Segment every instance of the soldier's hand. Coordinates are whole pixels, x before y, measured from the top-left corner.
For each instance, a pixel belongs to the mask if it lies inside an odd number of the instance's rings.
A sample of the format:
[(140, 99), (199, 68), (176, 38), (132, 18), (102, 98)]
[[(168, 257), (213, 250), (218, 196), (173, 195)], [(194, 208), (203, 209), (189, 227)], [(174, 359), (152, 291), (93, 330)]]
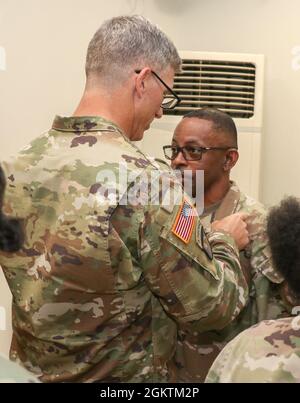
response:
[(233, 237), (240, 251), (248, 245), (249, 241), (249, 233), (248, 235), (246, 220), (249, 214), (241, 213), (237, 213), (232, 215), (228, 216), (221, 220), (214, 221), (211, 227), (213, 231), (220, 231), (228, 233)]

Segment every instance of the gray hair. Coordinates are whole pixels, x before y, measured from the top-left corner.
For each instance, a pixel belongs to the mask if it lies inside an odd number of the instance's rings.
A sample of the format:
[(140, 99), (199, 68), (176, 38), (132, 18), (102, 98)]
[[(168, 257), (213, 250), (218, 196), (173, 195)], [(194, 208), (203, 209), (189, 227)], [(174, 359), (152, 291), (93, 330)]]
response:
[(156, 71), (160, 72), (170, 66), (177, 72), (181, 69), (181, 59), (175, 46), (167, 36), (156, 26), (151, 23), (144, 17), (135, 15), (136, 16), (121, 16), (113, 18), (104, 22), (95, 34), (88, 47), (86, 62), (86, 74), (88, 79), (91, 76), (98, 76), (99, 78), (121, 82), (128, 77), (130, 73), (137, 69), (141, 69), (147, 66)]

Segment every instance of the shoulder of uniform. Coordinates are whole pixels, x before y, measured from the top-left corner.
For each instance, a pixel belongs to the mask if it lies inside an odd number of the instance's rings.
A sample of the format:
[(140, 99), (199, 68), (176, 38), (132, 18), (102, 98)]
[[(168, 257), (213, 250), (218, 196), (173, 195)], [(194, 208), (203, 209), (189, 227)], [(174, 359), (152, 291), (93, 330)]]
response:
[(245, 212), (252, 213), (255, 215), (259, 215), (264, 216), (266, 215), (267, 209), (262, 203), (245, 193), (241, 191), (240, 192), (240, 198), (239, 202), (240, 208), (239, 210), (245, 210)]
[(164, 160), (159, 158), (155, 158), (154, 161), (155, 162), (161, 167), (159, 168), (163, 168), (164, 170), (166, 169), (170, 171), (172, 170), (172, 169), (168, 163)]
[(169, 166), (169, 164), (164, 160), (159, 158), (155, 158), (155, 162), (156, 160), (157, 162), (167, 166), (168, 168)]

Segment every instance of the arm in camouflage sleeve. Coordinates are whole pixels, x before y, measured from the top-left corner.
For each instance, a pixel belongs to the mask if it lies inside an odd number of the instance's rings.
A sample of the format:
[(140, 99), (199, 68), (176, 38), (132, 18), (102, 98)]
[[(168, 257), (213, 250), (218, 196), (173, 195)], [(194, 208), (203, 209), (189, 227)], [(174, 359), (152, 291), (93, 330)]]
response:
[(145, 210), (145, 219), (140, 229), (141, 253), (141, 264), (151, 291), (158, 296), (167, 313), (180, 324), (193, 330), (203, 331), (223, 328), (236, 317), (245, 304), (247, 296), (247, 286), (241, 270), (236, 246), (234, 241), (228, 236), (217, 232), (211, 240), (211, 245), (215, 256), (211, 259), (206, 252), (208, 247), (203, 244), (208, 240), (203, 238), (203, 228), (198, 217), (195, 217), (195, 224), (190, 241), (186, 244), (171, 231), (181, 205), (175, 207), (171, 214), (161, 207), (155, 211), (155, 207)]
[[(247, 221), (247, 226), (249, 231), (250, 243), (245, 251), (250, 257), (250, 263), (252, 283), (255, 290), (257, 309), (257, 320), (274, 319), (285, 316), (291, 311), (292, 307), (289, 290), (284, 284), (284, 278), (273, 265), (270, 247), (266, 229), (266, 209), (261, 205), (257, 203), (249, 208), (250, 214)], [(240, 261), (243, 262), (243, 256)]]
[(266, 231), (266, 212), (263, 206), (258, 205), (255, 209), (249, 211), (249, 216), (247, 222), (249, 232), (249, 236), (251, 241), (247, 249), (251, 255), (250, 260), (251, 267), (256, 271), (266, 271), (272, 273), (274, 272), (271, 262), (271, 253), (269, 248), (267, 236)]
[[(237, 248), (232, 238), (222, 233), (216, 233), (211, 239), (211, 245), (209, 244), (198, 216), (194, 218), (194, 225), (188, 242), (183, 242), (174, 232), (174, 224), (178, 218), (182, 205), (169, 205), (162, 202), (160, 205), (134, 206), (119, 206), (113, 224), (133, 256), (138, 251), (136, 258), (137, 264), (142, 270), (148, 286), (154, 295), (159, 298), (166, 312), (178, 323), (192, 331), (203, 331), (222, 328), (232, 321), (244, 306), (248, 295), (248, 288), (240, 266)], [(210, 254), (212, 246), (214, 257)]]

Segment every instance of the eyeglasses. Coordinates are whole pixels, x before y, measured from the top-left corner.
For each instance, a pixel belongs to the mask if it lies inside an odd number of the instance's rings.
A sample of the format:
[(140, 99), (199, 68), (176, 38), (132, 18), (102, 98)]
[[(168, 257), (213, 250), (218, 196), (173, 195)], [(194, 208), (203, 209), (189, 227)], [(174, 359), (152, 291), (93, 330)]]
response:
[(194, 161), (201, 160), (202, 158), (202, 154), (208, 151), (223, 150), (227, 150), (232, 149), (237, 150), (237, 148), (235, 147), (198, 147), (190, 146), (182, 147), (167, 145), (168, 146), (163, 146), (164, 154), (166, 159), (170, 160), (174, 160), (181, 151), (186, 161)]
[[(168, 91), (167, 95), (166, 93), (165, 95), (161, 105), (162, 109), (173, 109), (177, 106), (178, 106), (181, 101), (181, 100), (175, 92), (159, 77), (159, 75), (152, 70), (151, 71), (151, 72), (163, 85)], [(140, 70), (135, 70), (135, 73), (139, 74), (142, 71)]]

